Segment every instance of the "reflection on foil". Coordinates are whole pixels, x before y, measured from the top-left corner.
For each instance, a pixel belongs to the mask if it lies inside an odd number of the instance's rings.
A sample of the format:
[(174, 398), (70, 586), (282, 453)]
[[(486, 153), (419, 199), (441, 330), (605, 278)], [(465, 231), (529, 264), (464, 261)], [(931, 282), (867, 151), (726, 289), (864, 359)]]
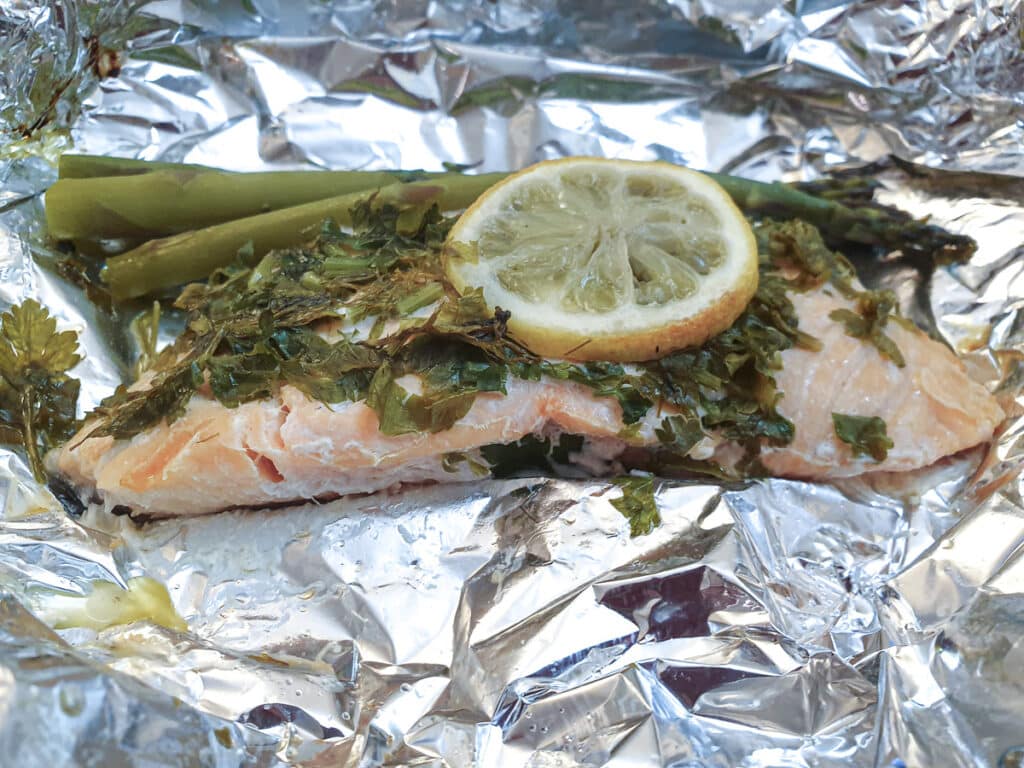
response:
[[(0, 181), (0, 306), (35, 295), (82, 338), (83, 408), (91, 407), (123, 379), (133, 356), (124, 318), (99, 311), (57, 276), (41, 234), (41, 191), (54, 177), (47, 163), (68, 125), (78, 150), (205, 163), (236, 169), (441, 167), (447, 162), (495, 171), (569, 153), (666, 160), (766, 179), (813, 178), (832, 168), (888, 155), (965, 172), (883, 173), (878, 198), (977, 238), (980, 248), (970, 264), (934, 270), (895, 256), (870, 266), (868, 281), (895, 289), (905, 311), (959, 351), (975, 376), (996, 390), (1010, 416), (993, 449), (952, 458), (923, 473), (848, 479), (830, 486), (776, 480), (731, 488), (664, 482), (657, 495), (664, 523), (650, 535), (630, 540), (609, 483), (536, 479), (416, 490), (271, 512), (236, 513), (99, 532), (64, 513), (12, 452), (0, 452), (0, 734), (18, 766), (142, 764), (152, 754), (173, 766), (470, 766), (1012, 766), (1024, 760), (1022, 650), (1024, 519), (1020, 474), (1024, 426), (1021, 250), (1024, 196), (1021, 180), (978, 171), (1024, 172), (1022, 15), (1019, 1), (972, 3), (715, 2), (579, 3), (564, 0), (280, 3), (267, 0), (156, 2), (133, 14), (128, 3), (0, 2)], [(183, 632), (146, 622), (47, 629), (25, 607), (67, 604), (142, 577), (161, 581), (188, 628)], [(123, 53), (120, 74), (95, 84), (90, 39)], [(17, 131), (37, 123), (51, 127), (35, 145)]]
[(237, 766), (268, 767), (282, 764), (274, 757), (274, 740), (235, 723), (202, 713), (128, 676), (94, 662), (68, 646), (8, 595), (0, 598), (0, 733), (6, 764), (24, 766), (47, 765), (142, 765), (159, 756), (160, 765), (184, 768), (192, 766)]
[(1018, 42), (1023, 22), (1020, 2), (863, 4), (781, 3), (662, 2), (623, 7), (621, 3), (523, 2), (481, 3), (450, 0), (430, 3), (298, 3), (285, 6), (270, 2), (152, 4), (152, 30), (136, 38), (120, 78), (106, 81), (90, 96), (73, 132), (82, 151), (180, 159), (238, 169), (303, 165), (359, 168), (438, 167), (445, 161), (491, 170), (514, 168), (543, 157), (577, 153), (666, 160), (763, 178), (808, 176), (847, 160), (873, 161), (893, 152), (918, 162), (1016, 173), (1024, 170), (1020, 108), (1024, 100), (1024, 55)]

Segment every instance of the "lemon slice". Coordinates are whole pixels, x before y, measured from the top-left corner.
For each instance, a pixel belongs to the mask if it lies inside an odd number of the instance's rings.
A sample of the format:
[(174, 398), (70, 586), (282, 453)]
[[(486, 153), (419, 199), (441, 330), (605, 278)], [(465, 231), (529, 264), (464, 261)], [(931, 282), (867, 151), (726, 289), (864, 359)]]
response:
[(697, 345), (732, 325), (752, 297), (758, 283), (758, 259), (754, 237), (748, 222), (724, 190), (707, 176), (672, 164), (578, 157), (542, 162), (510, 176), (484, 193), (460, 218), (451, 230), (444, 252), (445, 274), (460, 293), (479, 287), (489, 305), (510, 311), (509, 330), (536, 354), (580, 360), (635, 361), (656, 358), (686, 346)]

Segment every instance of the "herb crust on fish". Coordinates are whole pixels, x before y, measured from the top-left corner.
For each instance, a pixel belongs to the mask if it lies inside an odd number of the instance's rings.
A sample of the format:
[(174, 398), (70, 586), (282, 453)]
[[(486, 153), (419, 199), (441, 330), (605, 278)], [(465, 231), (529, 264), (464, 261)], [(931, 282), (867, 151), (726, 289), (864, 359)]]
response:
[[(444, 279), (437, 252), (450, 221), (431, 208), (412, 233), (401, 233), (399, 210), (366, 205), (354, 212), (355, 229), (349, 234), (328, 223), (309, 246), (271, 253), (251, 267), (244, 260), (183, 291), (175, 305), (190, 315), (180, 339), (161, 352), (136, 384), (121, 388), (90, 417), (78, 435), (50, 458), (52, 467), (109, 507), (124, 506), (145, 515), (189, 514), (373, 491), (396, 483), (469, 478), (493, 472), (527, 441), (562, 449), (557, 459), (602, 473), (634, 468), (662, 474), (701, 473), (730, 479), (770, 474), (825, 477), (920, 466), (988, 439), (1002, 414), (986, 391), (969, 380), (954, 355), (897, 316), (891, 293), (863, 291), (848, 260), (827, 248), (816, 228), (800, 221), (755, 223), (761, 269), (757, 293), (734, 324), (699, 347), (632, 364), (555, 360), (538, 357), (507, 332), (507, 312), (489, 310), (478, 291), (459, 296)], [(829, 351), (865, 356), (861, 368), (884, 371), (895, 388), (906, 389), (908, 357), (915, 361), (914, 377), (937, 360), (951, 396), (963, 398), (970, 418), (916, 452), (890, 414), (858, 410), (856, 396), (828, 403), (828, 435), (800, 409), (815, 394), (795, 392), (791, 383), (803, 359), (843, 367)], [(857, 418), (872, 419), (869, 448), (850, 438)], [(801, 446), (801, 432), (818, 435), (818, 446)]]

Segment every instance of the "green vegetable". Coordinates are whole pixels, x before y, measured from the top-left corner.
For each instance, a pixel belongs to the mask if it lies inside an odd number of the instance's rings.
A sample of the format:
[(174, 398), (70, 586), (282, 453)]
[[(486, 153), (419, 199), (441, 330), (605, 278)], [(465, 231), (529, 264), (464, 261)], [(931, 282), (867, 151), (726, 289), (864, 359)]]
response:
[[(876, 203), (871, 198), (879, 184), (875, 176), (881, 168), (869, 166), (828, 179), (792, 185), (762, 183), (723, 174), (708, 174), (724, 187), (746, 214), (801, 219), (819, 228), (832, 244), (853, 243), (896, 249), (911, 255), (922, 255), (941, 263), (964, 261), (975, 251), (975, 243), (965, 236), (952, 234), (926, 221), (917, 221), (903, 211)], [(185, 178), (203, 173), (229, 178), (223, 181), (207, 182), (228, 193), (240, 186), (253, 204), (242, 206), (241, 201), (205, 195), (195, 203), (173, 200), (162, 214), (164, 199), (149, 207), (153, 189), (145, 180), (137, 182), (138, 199), (125, 195), (103, 204), (97, 223), (122, 218), (128, 227), (138, 225), (131, 212), (141, 206), (148, 213), (154, 234), (181, 231), (182, 221), (172, 225), (169, 220), (176, 216), (176, 205), (192, 206), (204, 217), (223, 205), (246, 211), (242, 216), (270, 210), (256, 205), (272, 200), (283, 207), (341, 194), (341, 190), (369, 189), (389, 182), (369, 178), (376, 173), (402, 181), (445, 176), (417, 171), (371, 172), (345, 171), (334, 172), (310, 171), (234, 174), (199, 165), (158, 162), (100, 156), (66, 154), (60, 157), (59, 179), (86, 179), (185, 172)], [(92, 217), (77, 210), (94, 212), (108, 178), (102, 186), (85, 188), (81, 196), (66, 199), (71, 211), (57, 213), (88, 225)], [(929, 170), (900, 164), (906, 171), (921, 175)], [(495, 92), (507, 95), (509, 84), (502, 82)], [(477, 89), (470, 95), (476, 100), (488, 89)], [(535, 87), (524, 80), (513, 88)], [(124, 211), (117, 207), (122, 200), (130, 207)], [(321, 198), (310, 197), (313, 189), (320, 191)], [(495, 184), (503, 174), (491, 174)], [(943, 180), (956, 176), (945, 172)]]
[(851, 446), (855, 456), (870, 455), (875, 461), (882, 462), (887, 456), (887, 451), (893, 447), (893, 441), (886, 435), (886, 423), (879, 417), (866, 417), (833, 413), (832, 416), (835, 434), (843, 442)]
[[(286, 383), (325, 403), (364, 399), (377, 413), (382, 431), (388, 434), (448, 429), (469, 410), (478, 391), (504, 391), (507, 363), (523, 352), (505, 336), (504, 319), (490, 313), (480, 294), (450, 295), (441, 281), (437, 250), (448, 226), (434, 207), (421, 215), (418, 230), (402, 234), (402, 211), (392, 206), (377, 207), (365, 201), (350, 212), (357, 229), (351, 235), (327, 224), (309, 247), (278, 251), (247, 267), (250, 256), (214, 274), (206, 285), (189, 285), (177, 300), (177, 308), (190, 312), (187, 330), (153, 365), (154, 377), (148, 390), (134, 393), (122, 388), (100, 406), (93, 436), (129, 437), (164, 420), (173, 421), (205, 380), (213, 396), (227, 407), (274, 395)], [(329, 341), (315, 331), (319, 324), (333, 322), (342, 312), (354, 319), (369, 317), (401, 319), (397, 332), (356, 344), (343, 335)], [(411, 371), (423, 376), (424, 393), (410, 396), (396, 381)], [(437, 296), (437, 307), (427, 317), (407, 317)]]
[(57, 331), (56, 320), (36, 300), (28, 299), (23, 303), (12, 307), (0, 317), (0, 442), (22, 446), (26, 452), (33, 474), (42, 483), (45, 479), (42, 457), (49, 449), (66, 440), (74, 433), (76, 408), (80, 382), (66, 373), (81, 360), (78, 350), (77, 334), (72, 331)]
[(772, 222), (765, 223), (755, 230), (761, 245), (775, 261), (798, 267), (802, 273), (795, 284), (802, 289), (830, 283), (845, 297), (855, 302), (857, 310), (839, 309), (830, 313), (830, 318), (844, 324), (848, 335), (868, 341), (899, 367), (906, 365), (901, 352), (884, 330), (889, 320), (902, 321), (897, 312), (897, 301), (894, 294), (887, 290), (872, 291), (860, 290), (855, 287), (856, 272), (846, 258), (828, 248), (817, 230), (806, 222), (792, 221), (780, 224)]
[[(99, 240), (117, 238), (155, 239), (322, 200), (358, 193), (367, 193), (397, 183), (428, 180), (444, 183), (463, 178), (460, 174), (408, 171), (352, 171), (233, 173), (208, 169), (177, 168), (173, 170), (156, 170), (147, 173), (93, 178), (61, 178), (46, 191), (47, 230), (51, 237), (63, 240)], [(501, 175), (483, 176), (482, 189), (494, 183)]]
[(654, 480), (650, 477), (626, 477), (614, 479), (614, 483), (622, 490), (622, 496), (611, 500), (611, 504), (628, 519), (630, 526), (630, 533), (632, 537), (649, 534), (661, 521), (660, 515), (654, 493)]
[[(391, 185), (372, 193), (360, 192), (328, 198), (231, 221), (157, 240), (152, 240), (135, 249), (109, 259), (102, 275), (116, 301), (159, 292), (190, 281), (204, 278), (216, 269), (231, 264), (242, 247), (250, 247), (254, 261), (272, 250), (294, 246), (308, 239), (326, 218), (345, 226), (352, 225), (351, 211), (369, 203), (374, 207), (397, 209), (400, 213), (402, 229), (415, 231), (424, 212), (434, 203), (445, 209), (459, 209), (467, 206), (495, 181), (492, 177), (455, 175), (434, 181)], [(339, 253), (343, 266), (359, 267), (358, 263), (350, 263)]]
[[(467, 176), (450, 172), (281, 172), (238, 174), (195, 166), (70, 155), (61, 158), (61, 179), (47, 192), (47, 216), (52, 236), (74, 239), (88, 249), (90, 239), (117, 237), (148, 238), (171, 235), (139, 246), (111, 260), (105, 275), (116, 300), (160, 291), (203, 276), (215, 268), (229, 265), (238, 249), (251, 240), (255, 256), (296, 243), (321, 220), (329, 217), (347, 225), (347, 212), (359, 195), (365, 198), (370, 190), (379, 186), (386, 201), (400, 206), (433, 187), (444, 208), (456, 209), (467, 205), (506, 174)], [(767, 184), (720, 174), (710, 174), (751, 217), (779, 216), (800, 219), (813, 229), (816, 225), (829, 243), (880, 246), (943, 261), (964, 260), (975, 250), (973, 241), (912, 218), (905, 213), (873, 202), (864, 190), (874, 190), (870, 179), (848, 179), (842, 186), (811, 186), (822, 194), (818, 197), (791, 185)], [(420, 188), (401, 193), (393, 181), (408, 182), (415, 178)]]
[[(799, 220), (820, 231), (826, 241), (835, 246), (851, 243), (900, 251), (905, 254), (926, 259), (933, 263), (965, 262), (975, 252), (977, 245), (971, 238), (951, 233), (924, 220), (916, 220), (904, 211), (874, 202), (866, 192), (873, 189), (875, 168), (869, 166), (855, 174), (846, 174), (837, 184), (802, 185), (768, 184), (720, 174), (708, 174), (721, 185), (748, 216), (771, 217)], [(810, 195), (803, 189), (805, 185), (815, 193)]]
[(74, 154), (66, 153), (59, 158), (59, 179), (72, 179), (121, 176), (147, 173), (160, 170), (167, 171), (175, 171), (190, 170), (194, 171), (217, 170), (205, 166), (104, 156), (100, 155)]
[(830, 313), (830, 319), (844, 324), (847, 334), (853, 337), (867, 340), (877, 348), (880, 353), (901, 368), (905, 366), (905, 360), (897, 345), (884, 331), (887, 321), (894, 315), (897, 301), (894, 294), (887, 290), (861, 292), (856, 299), (856, 311), (845, 309), (837, 309)]

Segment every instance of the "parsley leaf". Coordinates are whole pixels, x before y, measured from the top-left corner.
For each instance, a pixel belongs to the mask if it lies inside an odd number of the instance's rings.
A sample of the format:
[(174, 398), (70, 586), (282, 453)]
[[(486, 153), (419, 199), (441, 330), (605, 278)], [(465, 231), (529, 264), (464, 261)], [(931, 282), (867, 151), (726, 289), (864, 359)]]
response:
[(851, 446), (855, 456), (870, 455), (875, 461), (882, 462), (887, 456), (888, 450), (893, 447), (893, 441), (887, 436), (885, 423), (880, 417), (866, 417), (834, 413), (832, 415), (835, 434), (843, 442)]
[(611, 504), (629, 520), (631, 537), (649, 534), (661, 521), (660, 515), (654, 493), (654, 480), (650, 477), (623, 477), (614, 480), (614, 484), (622, 489), (622, 496), (611, 500)]
[(655, 432), (661, 444), (680, 456), (686, 456), (689, 452), (704, 436), (704, 431), (701, 425), (701, 420), (693, 413), (663, 417), (660, 427), (655, 428)]
[(70, 437), (74, 432), (76, 407), (80, 384), (78, 380), (67, 376), (67, 372), (81, 360), (76, 333), (72, 331), (57, 331), (56, 321), (42, 305), (31, 298), (23, 303), (12, 307), (0, 317), (0, 440), (7, 443), (20, 444), (26, 451), (33, 474), (41, 483), (46, 478), (42, 458), (46, 451)]
[(830, 319), (844, 324), (847, 334), (852, 337), (864, 339), (873, 344), (883, 356), (888, 358), (899, 367), (905, 367), (905, 359), (895, 343), (884, 331), (887, 322), (894, 314), (897, 302), (894, 294), (888, 290), (860, 292), (856, 299), (856, 311), (845, 309), (837, 309), (830, 313)]

